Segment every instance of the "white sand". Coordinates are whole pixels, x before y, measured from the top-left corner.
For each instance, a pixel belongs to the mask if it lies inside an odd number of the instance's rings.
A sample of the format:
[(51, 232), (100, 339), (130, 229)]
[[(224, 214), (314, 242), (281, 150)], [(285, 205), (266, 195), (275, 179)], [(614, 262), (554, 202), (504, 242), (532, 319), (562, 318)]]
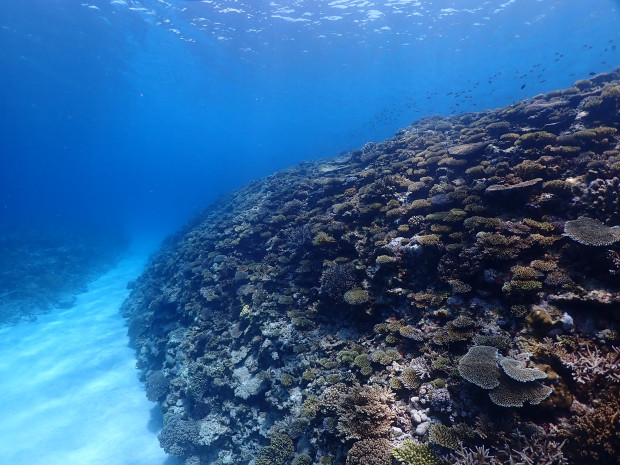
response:
[(157, 405), (147, 400), (135, 366), (135, 359), (119, 309), (128, 292), (125, 285), (141, 273), (145, 254), (124, 260), (115, 268), (89, 286), (89, 291), (79, 296), (75, 307), (40, 316), (37, 321), (0, 329), (0, 465), (170, 465), (178, 463), (161, 451), (156, 437), (160, 424)]

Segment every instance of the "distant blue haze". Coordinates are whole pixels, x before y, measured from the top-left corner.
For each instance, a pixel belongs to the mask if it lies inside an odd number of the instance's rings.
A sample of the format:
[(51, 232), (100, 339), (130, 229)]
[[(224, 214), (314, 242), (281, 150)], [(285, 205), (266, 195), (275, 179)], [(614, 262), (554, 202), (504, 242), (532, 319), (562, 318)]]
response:
[(2, 2), (0, 9), (0, 219), (1, 223), (112, 223), (124, 225), (136, 234), (165, 234), (174, 230), (218, 196), (254, 179), (302, 161), (327, 157), (391, 136), (396, 130), (425, 115), (475, 111), (502, 106), (524, 97), (571, 85), (576, 80), (614, 69), (620, 62), (620, 4), (610, 0), (515, 0), (480, 2), (468, 0), (431, 2), (406, 0), (263, 1), (107, 0), (27, 0)]

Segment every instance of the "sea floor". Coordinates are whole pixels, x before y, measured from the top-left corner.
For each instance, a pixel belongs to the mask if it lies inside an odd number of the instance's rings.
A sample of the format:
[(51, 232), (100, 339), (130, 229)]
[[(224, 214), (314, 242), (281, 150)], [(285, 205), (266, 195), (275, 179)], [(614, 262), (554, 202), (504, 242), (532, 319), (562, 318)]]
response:
[(136, 361), (133, 349), (129, 347), (124, 321), (118, 310), (128, 294), (127, 282), (137, 277), (145, 262), (146, 253), (137, 253), (123, 260), (113, 269), (89, 285), (89, 291), (78, 296), (75, 307), (42, 315), (35, 321), (0, 329), (0, 458), (0, 464), (59, 465), (83, 464), (96, 465), (174, 465), (178, 463), (160, 449), (156, 435), (161, 427), (159, 408), (147, 400), (135, 366)]

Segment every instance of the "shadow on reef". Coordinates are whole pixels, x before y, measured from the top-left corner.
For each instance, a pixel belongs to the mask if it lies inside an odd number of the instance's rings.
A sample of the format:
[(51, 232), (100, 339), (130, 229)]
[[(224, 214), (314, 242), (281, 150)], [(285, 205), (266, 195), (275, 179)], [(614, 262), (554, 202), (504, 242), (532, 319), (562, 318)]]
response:
[(620, 380), (618, 323), (620, 319), (620, 218), (620, 70), (496, 110), (447, 118), (429, 116), (398, 132), (395, 137), (329, 161), (303, 164), (252, 183), (206, 210), (164, 245), (138, 280), (123, 308), (149, 398), (160, 402), (165, 421), (159, 440), (165, 450), (192, 465), (216, 464), (299, 465), (313, 464), (388, 465), (394, 460), (412, 465), (533, 463), (540, 464), (619, 463), (620, 440)]

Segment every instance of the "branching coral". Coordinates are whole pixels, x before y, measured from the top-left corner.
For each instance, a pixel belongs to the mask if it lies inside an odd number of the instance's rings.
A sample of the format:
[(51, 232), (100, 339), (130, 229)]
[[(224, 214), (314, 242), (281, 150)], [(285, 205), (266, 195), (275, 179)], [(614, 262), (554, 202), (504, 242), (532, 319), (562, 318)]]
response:
[(604, 354), (597, 347), (587, 343), (583, 343), (576, 354), (567, 355), (564, 364), (572, 369), (575, 381), (582, 384), (588, 383), (592, 383), (598, 378), (604, 378), (610, 382), (620, 383), (620, 348), (612, 348), (612, 350)]
[(599, 379), (606, 382), (620, 383), (620, 348), (613, 347), (608, 351), (604, 353), (597, 347), (588, 342), (582, 342), (575, 352), (570, 352), (560, 344), (547, 337), (533, 349), (537, 356), (542, 358), (546, 357), (558, 361), (566, 368), (570, 369), (574, 380), (579, 384), (588, 385), (592, 384)]
[(401, 447), (393, 449), (392, 454), (398, 461), (403, 462), (409, 465), (441, 465), (441, 463), (433, 453), (428, 444), (423, 444), (417, 443), (411, 440), (405, 440)]
[(394, 401), (394, 393), (388, 388), (358, 385), (348, 388), (343, 384), (339, 383), (325, 389), (322, 399), (322, 407), (329, 412), (335, 412), (338, 419), (337, 429), (339, 434), (347, 439), (358, 439), (377, 438), (385, 436), (390, 428), (395, 416), (390, 406)]
[(458, 432), (455, 428), (446, 426), (440, 423), (433, 423), (429, 428), (428, 433), (430, 442), (446, 448), (454, 450), (459, 448), (460, 439), (459, 438)]
[(320, 293), (325, 296), (339, 302), (343, 300), (344, 295), (355, 283), (355, 275), (353, 266), (350, 264), (333, 264), (324, 269), (320, 279)]
[(620, 448), (620, 391), (615, 388), (615, 392), (605, 394), (596, 407), (587, 411), (583, 416), (575, 416), (573, 425), (561, 431), (560, 434), (566, 437), (569, 449), (584, 463), (592, 463), (609, 464), (618, 463), (618, 452)]
[(364, 439), (366, 440), (356, 441), (347, 454), (346, 465), (391, 465), (392, 461), (392, 447), (387, 439)]
[(270, 446), (262, 447), (259, 451), (255, 463), (257, 465), (282, 465), (293, 457), (295, 451), (293, 442), (287, 434), (278, 434), (271, 438)]
[(484, 446), (477, 446), (473, 448), (462, 446), (448, 457), (449, 465), (503, 465), (507, 464), (522, 465), (568, 465), (568, 460), (564, 454), (563, 448), (566, 443), (541, 438), (537, 436), (527, 437), (518, 430), (505, 438), (504, 446), (493, 452)]

